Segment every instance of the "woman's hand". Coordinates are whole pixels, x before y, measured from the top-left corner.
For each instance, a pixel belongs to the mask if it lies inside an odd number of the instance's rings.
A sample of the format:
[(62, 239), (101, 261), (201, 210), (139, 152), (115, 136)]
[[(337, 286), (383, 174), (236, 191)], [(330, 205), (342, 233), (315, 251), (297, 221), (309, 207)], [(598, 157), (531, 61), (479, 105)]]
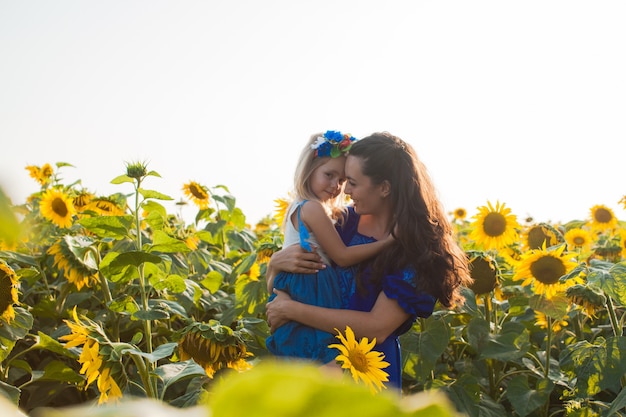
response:
[(322, 258), (315, 252), (308, 252), (302, 248), (298, 243), (284, 248), (273, 254), (268, 265), (272, 270), (277, 272), (281, 271), (293, 273), (310, 274), (316, 273), (320, 270), (326, 268), (326, 265), (322, 262)]
[(274, 333), (277, 328), (290, 321), (288, 313), (289, 311), (290, 304), (292, 300), (288, 293), (274, 289), (273, 292), (277, 295), (273, 300), (266, 304), (266, 310), (267, 320), (271, 333)]

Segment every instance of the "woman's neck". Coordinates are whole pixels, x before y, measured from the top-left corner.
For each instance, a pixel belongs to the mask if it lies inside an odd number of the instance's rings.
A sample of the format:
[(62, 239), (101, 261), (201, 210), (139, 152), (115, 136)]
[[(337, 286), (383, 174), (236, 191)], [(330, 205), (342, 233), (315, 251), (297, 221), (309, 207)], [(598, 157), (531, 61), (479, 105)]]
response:
[(388, 216), (385, 216), (369, 214), (367, 215), (361, 215), (359, 221), (358, 228), (358, 232), (363, 235), (372, 237), (378, 240), (382, 240), (386, 238), (389, 234), (390, 230), (390, 222)]

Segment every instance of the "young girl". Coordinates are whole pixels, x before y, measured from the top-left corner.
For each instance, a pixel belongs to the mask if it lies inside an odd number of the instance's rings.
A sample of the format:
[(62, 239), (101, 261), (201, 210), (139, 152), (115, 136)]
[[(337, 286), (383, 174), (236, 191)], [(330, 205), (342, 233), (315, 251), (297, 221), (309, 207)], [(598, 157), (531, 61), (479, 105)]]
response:
[[(373, 243), (346, 247), (335, 227), (335, 222), (340, 222), (345, 209), (345, 196), (343, 192), (345, 156), (355, 140), (352, 136), (335, 131), (328, 131), (324, 134), (316, 134), (311, 137), (302, 151), (294, 177), (294, 200), (288, 208), (283, 225), (284, 247), (299, 243), (301, 247), (310, 252), (317, 250), (327, 267), (314, 274), (301, 274), (282, 272), (273, 277), (271, 271), (267, 272), (270, 301), (275, 297), (273, 289), (285, 291), (295, 300), (327, 308), (345, 308), (349, 283), (336, 273), (331, 261), (340, 266), (353, 265), (372, 257), (392, 241), (392, 237)], [(323, 364), (334, 361), (338, 351), (327, 347), (336, 340), (334, 335), (296, 322), (290, 322), (276, 330), (266, 341), (267, 348), (273, 355), (315, 360)]]

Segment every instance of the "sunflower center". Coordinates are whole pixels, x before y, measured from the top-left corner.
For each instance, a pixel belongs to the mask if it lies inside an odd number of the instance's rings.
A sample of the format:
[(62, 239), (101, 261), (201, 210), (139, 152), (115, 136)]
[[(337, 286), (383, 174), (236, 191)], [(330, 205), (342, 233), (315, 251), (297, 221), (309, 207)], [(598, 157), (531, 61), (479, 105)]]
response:
[(528, 236), (528, 244), (531, 249), (540, 249), (543, 245), (545, 241), (547, 246), (551, 246), (552, 242), (551, 236), (550, 236), (544, 232), (543, 228), (539, 227), (534, 227), (529, 231)]
[(0, 315), (5, 312), (10, 305), (11, 307), (14, 302), (11, 291), (13, 287), (10, 277), (1, 270), (0, 271)]
[(491, 266), (489, 262), (483, 258), (476, 258), (471, 263), (471, 276), (474, 280), (471, 287), (475, 294), (479, 295), (488, 293), (494, 289), (496, 284), (496, 271)]
[(52, 210), (59, 216), (62, 217), (66, 217), (69, 211), (66, 204), (65, 203), (62, 198), (57, 197), (52, 200), (51, 205)]
[(606, 209), (602, 208), (598, 208), (600, 209), (597, 209), (595, 213), (594, 213), (596, 221), (600, 223), (610, 223), (613, 217), (610, 211)]
[(205, 199), (208, 197), (205, 191), (200, 188), (195, 184), (191, 184), (190, 183), (189, 190), (193, 196), (199, 199)]
[(586, 240), (584, 237), (580, 236), (577, 236), (573, 238), (573, 242), (575, 246), (582, 246), (585, 244)]
[(561, 260), (551, 256), (545, 256), (532, 263), (530, 270), (535, 279), (544, 284), (548, 285), (556, 283), (566, 272), (565, 266)]
[(505, 232), (506, 228), (506, 219), (502, 214), (493, 212), (486, 215), (484, 220), (483, 227), (484, 231), (488, 236), (492, 237), (496, 237), (501, 235)]
[(362, 351), (356, 350), (352, 350), (350, 354), (349, 358), (352, 365), (357, 371), (364, 373), (368, 373), (368, 361), (366, 355)]

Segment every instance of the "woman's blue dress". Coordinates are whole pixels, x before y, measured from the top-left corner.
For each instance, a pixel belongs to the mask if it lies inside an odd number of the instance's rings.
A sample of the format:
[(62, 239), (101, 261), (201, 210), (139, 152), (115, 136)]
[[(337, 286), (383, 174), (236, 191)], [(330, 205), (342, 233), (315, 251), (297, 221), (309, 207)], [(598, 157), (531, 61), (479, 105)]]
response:
[[(335, 268), (342, 280), (350, 283), (349, 298), (347, 309), (361, 311), (371, 311), (379, 294), (382, 290), (388, 298), (395, 299), (401, 307), (410, 317), (383, 342), (376, 345), (373, 349), (384, 353), (386, 361), (391, 365), (383, 370), (389, 374), (388, 387), (394, 387), (399, 390), (402, 385), (402, 362), (399, 336), (408, 331), (417, 317), (427, 318), (432, 314), (436, 302), (436, 298), (417, 289), (419, 277), (410, 269), (401, 270), (386, 274), (377, 286), (366, 279), (362, 280), (364, 289), (356, 290), (356, 281), (357, 267)], [(358, 231), (359, 215), (349, 206), (347, 219), (338, 230), (344, 242), (348, 246), (373, 242), (374, 238), (362, 235)], [(363, 278), (368, 278), (368, 268), (363, 271)]]
[[(373, 348), (383, 353), (390, 366), (384, 369), (389, 375), (388, 387), (393, 387), (399, 390), (402, 385), (402, 363), (399, 336), (408, 331), (417, 317), (429, 317), (433, 312), (436, 300), (434, 297), (417, 289), (419, 277), (411, 270), (407, 269), (386, 274), (379, 284), (374, 284), (364, 279), (363, 289), (356, 291), (357, 266), (347, 267), (334, 266), (321, 271), (316, 274), (296, 274), (281, 272), (275, 278), (274, 287), (288, 292), (293, 299), (308, 304), (332, 308), (349, 309), (359, 311), (371, 311), (381, 290), (389, 298), (397, 300), (398, 304), (410, 317), (384, 341)], [(315, 360), (324, 363), (334, 360), (339, 351), (326, 347), (332, 343), (339, 343), (335, 335), (305, 326), (296, 322), (289, 322), (277, 329), (266, 341), (267, 348), (273, 355)], [(359, 215), (349, 206), (347, 215), (342, 224), (337, 229), (345, 245), (350, 246), (374, 242), (375, 238), (363, 235), (358, 232)], [(367, 278), (369, 269), (365, 268), (362, 278)], [(300, 231), (305, 227), (301, 224)], [(270, 300), (276, 296), (272, 295)]]

